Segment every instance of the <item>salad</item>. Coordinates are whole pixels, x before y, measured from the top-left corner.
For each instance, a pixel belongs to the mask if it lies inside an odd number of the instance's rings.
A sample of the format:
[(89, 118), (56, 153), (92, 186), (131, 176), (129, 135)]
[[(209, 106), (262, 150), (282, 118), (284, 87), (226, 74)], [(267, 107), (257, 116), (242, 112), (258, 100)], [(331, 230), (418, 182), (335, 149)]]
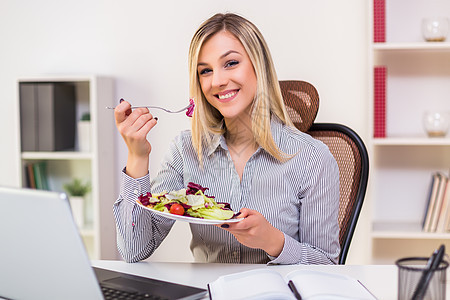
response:
[(205, 191), (209, 188), (205, 188), (198, 184), (191, 182), (189, 182), (186, 189), (169, 192), (164, 192), (156, 194), (152, 194), (148, 192), (139, 196), (137, 201), (144, 206), (159, 211), (173, 214), (213, 220), (227, 220), (233, 218), (235, 214), (231, 209), (229, 203), (216, 202), (213, 196), (209, 196), (205, 195)]

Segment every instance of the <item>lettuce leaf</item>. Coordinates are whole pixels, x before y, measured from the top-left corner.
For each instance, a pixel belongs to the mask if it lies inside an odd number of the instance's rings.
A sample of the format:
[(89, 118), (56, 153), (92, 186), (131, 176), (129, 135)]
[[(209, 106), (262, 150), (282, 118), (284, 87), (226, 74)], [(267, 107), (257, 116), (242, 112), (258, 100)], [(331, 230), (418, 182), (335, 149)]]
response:
[(189, 209), (187, 212), (190, 216), (200, 218), (216, 220), (226, 220), (231, 218), (234, 216), (234, 212), (230, 210), (226, 210), (216, 207), (211, 207), (209, 208), (199, 208), (195, 210)]

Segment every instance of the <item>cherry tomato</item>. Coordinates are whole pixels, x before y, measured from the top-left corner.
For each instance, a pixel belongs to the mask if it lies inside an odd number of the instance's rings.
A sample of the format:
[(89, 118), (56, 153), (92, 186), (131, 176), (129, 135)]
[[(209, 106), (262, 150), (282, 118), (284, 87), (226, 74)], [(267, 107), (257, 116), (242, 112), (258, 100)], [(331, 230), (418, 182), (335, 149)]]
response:
[(172, 204), (169, 211), (170, 211), (170, 213), (178, 215), (184, 215), (185, 209), (184, 211), (184, 207), (180, 204), (176, 203), (174, 204)]

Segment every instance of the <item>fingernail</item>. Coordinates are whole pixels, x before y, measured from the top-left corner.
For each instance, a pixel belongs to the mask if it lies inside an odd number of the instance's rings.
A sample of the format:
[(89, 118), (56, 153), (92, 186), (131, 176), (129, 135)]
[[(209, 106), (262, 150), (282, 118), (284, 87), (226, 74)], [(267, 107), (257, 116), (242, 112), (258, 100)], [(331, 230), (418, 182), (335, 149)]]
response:
[(154, 120), (158, 121), (158, 117), (154, 117), (153, 119), (156, 119)]
[(223, 224), (222, 223), (221, 228), (229, 228), (229, 224)]
[(122, 103), (124, 100), (122, 97), (119, 102), (120, 103)]

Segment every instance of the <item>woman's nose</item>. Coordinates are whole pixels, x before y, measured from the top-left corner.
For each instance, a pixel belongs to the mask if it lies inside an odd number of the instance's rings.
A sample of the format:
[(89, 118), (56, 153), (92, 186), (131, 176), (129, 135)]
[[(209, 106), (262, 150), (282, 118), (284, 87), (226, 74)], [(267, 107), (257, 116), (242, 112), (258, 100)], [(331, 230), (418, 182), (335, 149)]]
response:
[(214, 73), (213, 71), (212, 86), (214, 87), (218, 87), (225, 86), (228, 82), (228, 78), (225, 72), (219, 71), (215, 71)]

